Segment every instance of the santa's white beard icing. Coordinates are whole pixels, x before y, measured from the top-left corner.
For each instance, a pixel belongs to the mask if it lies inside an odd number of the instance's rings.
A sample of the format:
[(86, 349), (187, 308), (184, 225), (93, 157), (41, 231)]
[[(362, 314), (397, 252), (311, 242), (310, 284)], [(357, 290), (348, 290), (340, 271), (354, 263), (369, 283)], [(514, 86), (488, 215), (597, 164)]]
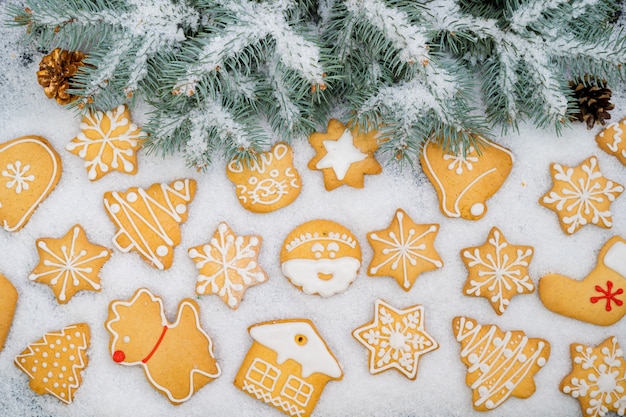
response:
[(335, 259), (293, 259), (285, 261), (281, 265), (283, 274), (288, 277), (293, 284), (302, 288), (303, 292), (307, 294), (317, 294), (326, 297), (345, 291), (350, 284), (356, 279), (358, 270), (360, 266), (360, 261), (352, 257), (342, 257)]

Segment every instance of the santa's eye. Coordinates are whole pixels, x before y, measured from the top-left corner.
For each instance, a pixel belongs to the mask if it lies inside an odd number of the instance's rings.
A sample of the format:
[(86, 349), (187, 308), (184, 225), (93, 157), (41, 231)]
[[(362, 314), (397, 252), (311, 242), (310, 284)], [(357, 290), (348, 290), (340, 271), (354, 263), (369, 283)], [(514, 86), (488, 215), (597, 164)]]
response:
[(125, 343), (129, 343), (131, 339), (129, 336), (124, 336), (122, 340)]

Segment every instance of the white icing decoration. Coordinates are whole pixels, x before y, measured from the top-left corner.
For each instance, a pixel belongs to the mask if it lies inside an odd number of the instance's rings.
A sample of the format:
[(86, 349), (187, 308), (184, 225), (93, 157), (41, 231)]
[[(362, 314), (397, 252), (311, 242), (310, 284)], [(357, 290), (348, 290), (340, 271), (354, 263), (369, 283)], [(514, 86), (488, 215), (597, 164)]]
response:
[(129, 192), (128, 194), (127, 192), (126, 199), (127, 201), (133, 203), (137, 201), (138, 197), (136, 193), (134, 192)]
[[(43, 148), (52, 163), (52, 168), (50, 172), (50, 177), (47, 183), (37, 198), (25, 211), (22, 217), (11, 227), (5, 219), (3, 226), (6, 231), (12, 232), (20, 229), (32, 213), (48, 194), (54, 186), (57, 174), (61, 167), (55, 156), (55, 151), (39, 140), (35, 138), (27, 137), (21, 140), (12, 142), (5, 146), (0, 148), (0, 154), (13, 147), (26, 143), (33, 143)], [(0, 207), (2, 207), (1, 201), (0, 203)]]
[(603, 261), (606, 266), (619, 274), (626, 279), (626, 244), (618, 241), (614, 244), (610, 248), (605, 255)]
[(301, 408), (289, 401), (283, 399), (279, 396), (272, 396), (271, 392), (269, 392), (253, 384), (250, 384), (246, 379), (243, 382), (242, 390), (253, 395), (258, 399), (268, 404), (275, 406), (279, 409), (284, 411), (293, 417), (300, 417), (304, 416), (305, 410)]
[[(302, 291), (308, 294), (318, 294), (324, 297), (328, 297), (346, 290), (351, 283), (356, 279), (360, 263), (359, 259), (352, 257), (340, 257), (342, 258), (330, 259), (325, 258), (319, 259), (291, 259), (286, 261), (281, 264), (281, 268), (284, 275), (295, 285), (302, 288)], [(327, 280), (321, 279), (320, 274), (332, 276)]]
[(325, 156), (317, 162), (316, 169), (332, 168), (338, 180), (344, 179), (352, 163), (359, 162), (367, 158), (367, 154), (358, 149), (354, 144), (353, 136), (349, 129), (346, 129), (338, 140), (324, 140), (323, 145), (327, 152)]
[(453, 171), (458, 175), (463, 174), (464, 168), (468, 171), (473, 171), (473, 163), (477, 163), (479, 160), (478, 156), (470, 156), (469, 154), (475, 152), (474, 146), (470, 146), (470, 147), (465, 158), (463, 155), (446, 154), (445, 153), (443, 157), (444, 161), (451, 161), (447, 167), (448, 170)]
[(485, 211), (485, 205), (482, 203), (474, 203), (470, 208), (470, 213), (475, 216), (479, 216), (483, 214)]
[[(440, 191), (442, 197), (441, 206), (442, 209), (445, 214), (450, 217), (460, 217), (461, 213), (459, 207), (460, 202), (465, 194), (477, 183), (487, 176), (488, 176), (497, 171), (496, 168), (489, 169), (481, 174), (466, 186), (453, 203), (453, 208), (449, 210), (446, 191), (439, 177), (435, 175), (435, 171), (432, 166), (426, 150), (426, 146), (439, 146), (431, 141), (426, 144), (422, 153), (423, 156), (423, 160), (432, 174), (435, 181), (435, 185)], [(492, 147), (493, 147), (505, 153), (513, 160), (513, 156), (511, 151), (493, 142), (490, 142), (485, 144)]]
[[(286, 322), (269, 323), (253, 326), (250, 330), (250, 335), (255, 341), (276, 352), (279, 366), (289, 359), (294, 360), (302, 366), (302, 377), (307, 378), (314, 373), (321, 373), (333, 378), (340, 378), (342, 374), (341, 367), (315, 329), (307, 321), (284, 321)], [(296, 335), (304, 335), (307, 340), (305, 344), (299, 345), (296, 341)]]
[(606, 145), (608, 149), (615, 154), (619, 154), (622, 158), (626, 158), (626, 147), (622, 146), (623, 147), (619, 147), (623, 140), (622, 135), (624, 131), (622, 129), (622, 125), (626, 124), (626, 119), (619, 122), (615, 122), (608, 125), (599, 135), (601, 137), (605, 137), (605, 132), (611, 129), (615, 131), (612, 138), (614, 140), (611, 142), (607, 142)]
[[(185, 300), (179, 305), (176, 322), (172, 324), (168, 323), (164, 315), (163, 304), (161, 298), (154, 296), (148, 289), (140, 289), (130, 301), (116, 301), (111, 304), (110, 311), (114, 313), (114, 318), (106, 322), (106, 327), (112, 336), (112, 340), (110, 344), (110, 349), (111, 358), (117, 350), (124, 351), (123, 347), (118, 350), (118, 341), (124, 338), (113, 329), (114, 324), (124, 320), (120, 315), (119, 311), (119, 307), (130, 307), (144, 294), (148, 296), (152, 302), (158, 303), (160, 308), (160, 316), (154, 318), (160, 321), (161, 325), (168, 327), (169, 337), (177, 337), (171, 335), (176, 329), (180, 325), (184, 309), (190, 309), (193, 313), (194, 324), (196, 329), (208, 342), (208, 349), (207, 354), (214, 359), (213, 348), (213, 344), (207, 333), (202, 329), (198, 312), (196, 306)], [(216, 378), (221, 375), (221, 370), (217, 362), (214, 363), (217, 371), (213, 373), (197, 368), (191, 369), (189, 373), (189, 392), (183, 397), (178, 398), (174, 396), (170, 390), (155, 381), (151, 373), (149, 362), (145, 363), (140, 360), (132, 362), (119, 362), (120, 365), (131, 366), (139, 365), (143, 367), (146, 376), (153, 385), (166, 394), (171, 403), (180, 404), (188, 400), (195, 393), (194, 384), (194, 378), (196, 374), (203, 375), (210, 378)], [(125, 319), (133, 320), (133, 315), (125, 317)], [(191, 327), (185, 326), (186, 330)], [(184, 343), (183, 339), (180, 343)]]
[(27, 173), (30, 169), (30, 165), (26, 164), (22, 166), (21, 160), (17, 160), (13, 163), (9, 163), (4, 171), (2, 171), (2, 176), (10, 179), (6, 183), (6, 188), (11, 189), (14, 187), (15, 194), (20, 194), (24, 190), (29, 190), (29, 183), (35, 180), (35, 175), (27, 175)]
[[(186, 203), (191, 202), (192, 198), (189, 186), (189, 179), (183, 181), (176, 181), (173, 188), (166, 184), (159, 184), (165, 201), (165, 206), (157, 201), (143, 189), (139, 188), (137, 192), (143, 203), (148, 208), (149, 218), (143, 216), (132, 206), (126, 200), (119, 192), (111, 192), (109, 198), (104, 198), (104, 204), (119, 229), (113, 240), (114, 245), (122, 252), (128, 252), (134, 248), (159, 269), (165, 268), (158, 256), (165, 256), (160, 254), (158, 248), (164, 245), (172, 248), (174, 244), (171, 237), (160, 222), (157, 213), (163, 214), (169, 217), (178, 224), (182, 223), (182, 219), (172, 203), (172, 196), (182, 199)], [(144, 236), (139, 233), (140, 226), (145, 226), (162, 240), (163, 245), (159, 245), (155, 254)], [(121, 215), (130, 222), (134, 231), (138, 236), (138, 241), (134, 240), (131, 235), (124, 228), (120, 219)], [(129, 246), (123, 247), (117, 241), (124, 234), (130, 241)], [(140, 224), (135, 223), (134, 218), (138, 219)]]
[(169, 251), (168, 247), (164, 245), (161, 245), (156, 248), (156, 254), (160, 256), (165, 256), (167, 255)]

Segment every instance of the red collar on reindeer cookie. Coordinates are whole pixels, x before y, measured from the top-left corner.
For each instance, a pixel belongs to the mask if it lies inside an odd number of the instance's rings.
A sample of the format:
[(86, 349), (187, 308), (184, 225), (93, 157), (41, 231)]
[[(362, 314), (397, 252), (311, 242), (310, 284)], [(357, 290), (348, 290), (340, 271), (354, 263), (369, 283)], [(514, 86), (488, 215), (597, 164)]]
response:
[[(168, 325), (164, 325), (162, 332), (159, 338), (149, 353), (141, 362), (146, 364), (154, 354), (162, 342), (168, 329)], [(118, 363), (125, 361), (125, 355), (123, 351), (119, 350), (113, 353), (113, 360)]]

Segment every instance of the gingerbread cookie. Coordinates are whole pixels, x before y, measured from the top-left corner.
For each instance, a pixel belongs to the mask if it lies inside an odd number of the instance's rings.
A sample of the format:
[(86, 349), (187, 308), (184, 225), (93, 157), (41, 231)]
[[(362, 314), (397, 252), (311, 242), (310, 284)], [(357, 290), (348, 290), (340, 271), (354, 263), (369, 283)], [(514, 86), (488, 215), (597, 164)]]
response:
[(58, 154), (47, 140), (38, 136), (25, 136), (0, 144), (0, 220), (5, 230), (12, 232), (20, 230), (27, 222), (37, 207), (49, 194), (56, 186), (60, 178), (62, 170), (61, 160)]
[(352, 334), (357, 340), (369, 350), (369, 370), (372, 375), (391, 369), (396, 369), (409, 379), (413, 380), (417, 378), (418, 362), (421, 356), (437, 349), (439, 346), (435, 339), (426, 332), (424, 326), (424, 310), (423, 306), (418, 305), (399, 310), (379, 298), (375, 303), (375, 313), (374, 320), (354, 330)]
[(326, 384), (332, 380), (342, 380), (343, 373), (340, 365), (311, 321), (304, 319), (293, 319), (259, 323), (250, 327), (249, 332), (254, 341), (245, 358), (235, 378), (234, 385), (253, 397), (266, 403), (291, 416), (309, 417), (319, 399)]
[(50, 286), (60, 304), (66, 304), (75, 293), (81, 290), (101, 291), (99, 272), (101, 268), (111, 255), (112, 251), (104, 247), (90, 243), (81, 225), (76, 225), (63, 237), (58, 239), (50, 238), (42, 238), (35, 241), (40, 258), (40, 262), (31, 273), (28, 278), (33, 281), (41, 282)]
[(600, 171), (596, 157), (590, 157), (574, 168), (555, 163), (551, 164), (551, 174), (553, 178), (553, 188), (538, 200), (540, 204), (554, 211), (558, 216), (562, 230), (567, 234), (573, 234), (586, 224), (592, 224), (609, 229), (612, 225), (612, 216), (610, 210), (610, 205), (624, 190), (623, 186), (604, 177)]
[(34, 392), (41, 395), (48, 393), (54, 396), (66, 404), (72, 403), (76, 391), (82, 383), (82, 372), (88, 364), (88, 357), (86, 352), (90, 343), (90, 330), (88, 325), (83, 323), (68, 326), (60, 330), (47, 333), (39, 340), (31, 344), (19, 355), (15, 359), (14, 364), (30, 378), (29, 385)]
[(300, 176), (293, 163), (293, 153), (291, 147), (285, 143), (279, 142), (273, 146), (272, 150), (258, 155), (258, 159), (251, 161), (249, 165), (239, 160), (233, 160), (228, 164), (226, 169), (228, 178), (236, 185), (236, 193), (239, 201), (243, 207), (252, 212), (263, 213), (274, 211), (291, 204), (299, 195), (301, 187), (301, 181)]
[(539, 296), (544, 305), (553, 312), (572, 318), (593, 324), (607, 326), (616, 323), (626, 315), (626, 240), (618, 236), (614, 236), (607, 241), (599, 253), (596, 267), (583, 280), (579, 281), (557, 274), (549, 274), (542, 277), (539, 282)]
[(180, 302), (176, 321), (172, 324), (165, 318), (162, 300), (146, 289), (139, 289), (129, 301), (112, 301), (109, 306), (109, 314), (105, 326), (110, 334), (110, 355), (115, 362), (127, 366), (142, 366), (146, 377), (152, 385), (174, 405), (180, 405), (189, 399), (194, 393), (219, 376), (221, 372), (214, 355), (212, 341), (201, 326), (199, 308), (193, 299), (185, 299)]
[(356, 278), (361, 264), (361, 249), (357, 240), (350, 230), (335, 222), (328, 220), (312, 220), (297, 227), (286, 237), (281, 250), (280, 259), (282, 272), (293, 284), (307, 294), (317, 294), (326, 297), (345, 291)]
[(325, 189), (330, 191), (344, 184), (357, 188), (364, 188), (364, 174), (374, 175), (382, 173), (382, 168), (373, 155), (378, 148), (377, 131), (373, 130), (366, 133), (360, 132), (357, 127), (349, 128), (338, 120), (331, 119), (328, 124), (327, 133), (315, 132), (309, 136), (309, 142), (317, 153), (308, 164), (309, 169), (322, 171)]
[(588, 417), (603, 417), (609, 412), (614, 412), (618, 415), (623, 416), (626, 409), (626, 361), (616, 339), (613, 335), (597, 346), (593, 347), (575, 343), (571, 345), (572, 372), (562, 380), (560, 387), (561, 391), (579, 400), (583, 416)]
[(420, 274), (443, 266), (443, 262), (434, 247), (434, 241), (440, 226), (436, 224), (416, 224), (402, 209), (398, 209), (388, 229), (368, 233), (367, 238), (374, 251), (373, 257), (368, 269), (368, 276), (392, 276), (405, 291), (409, 291)]
[(615, 122), (608, 125), (602, 131), (598, 133), (595, 139), (599, 147), (606, 152), (617, 157), (622, 164), (626, 165), (626, 135), (623, 134), (626, 129), (626, 118), (619, 122)]
[(550, 354), (550, 344), (546, 340), (537, 338), (528, 338), (523, 331), (502, 331), (497, 325), (480, 325), (473, 319), (465, 317), (456, 317), (453, 321), (453, 330), (457, 341), (461, 343), (461, 360), (467, 367), (466, 383), (472, 390), (473, 396), (472, 403), (475, 410), (482, 411), (487, 411), (495, 409), (510, 397), (529, 398), (536, 390), (534, 376), (546, 363)]
[(130, 111), (126, 105), (120, 105), (114, 109), (106, 112), (92, 110), (84, 116), (80, 125), (81, 131), (71, 142), (66, 145), (66, 150), (84, 159), (89, 179), (94, 182), (112, 171), (116, 171), (128, 174), (135, 174), (137, 170), (137, 163), (136, 152), (140, 149), (143, 142), (147, 137), (131, 120)]
[(194, 198), (196, 187), (196, 181), (189, 179), (179, 179), (169, 184), (157, 183), (146, 189), (135, 187), (131, 188), (124, 192), (107, 192), (104, 196), (104, 205), (107, 213), (118, 229), (113, 239), (114, 245), (122, 252), (136, 251), (151, 265), (162, 270), (169, 268), (173, 260), (173, 249), (181, 242), (180, 225), (186, 221), (188, 213), (187, 206)]
[(4, 343), (8, 335), (13, 319), (18, 298), (18, 294), (17, 291), (13, 285), (7, 278), (0, 274), (0, 353), (4, 347)]
[(422, 169), (435, 188), (438, 196), (442, 213), (449, 217), (459, 217), (470, 220), (477, 220), (483, 217), (487, 211), (486, 201), (499, 190), (511, 171), (513, 163), (513, 156), (510, 150), (484, 138), (480, 138), (478, 148), (470, 147), (464, 156), (446, 153), (440, 145), (431, 139), (424, 145), (420, 158)]
[(247, 288), (267, 281), (268, 276), (258, 263), (259, 252), (262, 241), (261, 236), (252, 235), (248, 236), (236, 236), (226, 223), (220, 223), (211, 240), (205, 244), (191, 248), (187, 251), (200, 272), (197, 280), (196, 291), (199, 295), (210, 294), (218, 294), (231, 309), (236, 309), (241, 301)]
[(498, 228), (493, 227), (490, 232), (485, 243), (480, 246), (461, 249), (461, 257), (469, 272), (463, 291), (464, 295), (488, 298), (495, 312), (500, 315), (504, 313), (509, 304), (512, 297), (519, 294), (533, 293), (535, 286), (528, 274), (528, 268), (534, 252), (531, 246), (519, 246), (509, 244)]

